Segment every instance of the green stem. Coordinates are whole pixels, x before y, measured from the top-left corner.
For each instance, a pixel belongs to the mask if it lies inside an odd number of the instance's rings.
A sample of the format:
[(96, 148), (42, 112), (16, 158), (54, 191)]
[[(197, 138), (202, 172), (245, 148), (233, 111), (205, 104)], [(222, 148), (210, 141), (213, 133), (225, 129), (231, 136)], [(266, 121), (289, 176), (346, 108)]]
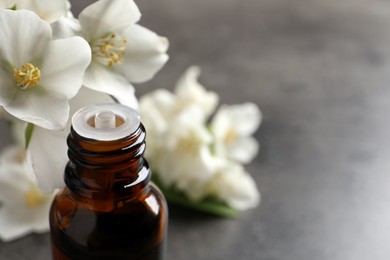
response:
[(30, 143), (34, 128), (34, 124), (30, 123), (28, 123), (26, 128), (25, 131), (25, 149), (27, 149)]
[(163, 193), (165, 197), (168, 202), (174, 204), (188, 208), (200, 211), (205, 212), (224, 217), (230, 217), (234, 218), (238, 216), (238, 211), (230, 207), (224, 203), (213, 198), (206, 198), (200, 201), (193, 201), (189, 199), (185, 194), (172, 188), (168, 188), (164, 187), (161, 182), (155, 174), (153, 174), (152, 181), (159, 187)]

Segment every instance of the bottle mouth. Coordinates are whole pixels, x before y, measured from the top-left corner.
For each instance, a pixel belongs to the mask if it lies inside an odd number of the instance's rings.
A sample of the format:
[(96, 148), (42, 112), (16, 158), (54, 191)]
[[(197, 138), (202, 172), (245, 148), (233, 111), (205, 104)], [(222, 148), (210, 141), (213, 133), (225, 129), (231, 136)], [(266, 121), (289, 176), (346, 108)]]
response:
[(75, 113), (72, 118), (72, 126), (75, 132), (79, 135), (86, 138), (103, 141), (109, 141), (121, 139), (134, 133), (140, 127), (140, 117), (137, 111), (125, 105), (114, 103), (109, 103), (105, 104), (98, 104), (82, 108)]

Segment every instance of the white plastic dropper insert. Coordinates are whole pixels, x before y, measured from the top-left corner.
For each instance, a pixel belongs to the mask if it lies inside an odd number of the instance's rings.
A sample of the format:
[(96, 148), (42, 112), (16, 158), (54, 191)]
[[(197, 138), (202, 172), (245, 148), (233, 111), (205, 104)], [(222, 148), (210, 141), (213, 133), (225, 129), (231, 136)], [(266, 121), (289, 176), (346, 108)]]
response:
[(103, 110), (103, 111), (98, 112), (95, 116), (94, 120), (95, 128), (102, 129), (111, 129), (116, 127), (116, 116), (113, 112), (108, 110), (106, 111)]
[(76, 133), (86, 138), (102, 141), (109, 141), (121, 139), (135, 132), (140, 125), (140, 116), (135, 110), (127, 106), (115, 103), (109, 103), (107, 104), (99, 104), (85, 107), (77, 111), (72, 118), (72, 126)]

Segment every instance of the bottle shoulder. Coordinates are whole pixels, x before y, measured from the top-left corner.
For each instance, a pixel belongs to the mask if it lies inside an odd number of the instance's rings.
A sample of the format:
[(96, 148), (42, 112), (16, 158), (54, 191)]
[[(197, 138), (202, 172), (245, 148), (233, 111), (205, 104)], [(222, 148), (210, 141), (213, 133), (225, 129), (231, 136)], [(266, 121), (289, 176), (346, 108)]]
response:
[(101, 213), (119, 213), (123, 214), (126, 212), (132, 213), (139, 211), (147, 213), (149, 211), (158, 213), (159, 210), (167, 211), (167, 203), (161, 191), (154, 184), (150, 182), (146, 187), (137, 194), (133, 194), (130, 196), (117, 197), (106, 199), (99, 199), (99, 200), (82, 197), (66, 188), (60, 191), (54, 198), (52, 206), (55, 209), (61, 209), (66, 211), (85, 210)]

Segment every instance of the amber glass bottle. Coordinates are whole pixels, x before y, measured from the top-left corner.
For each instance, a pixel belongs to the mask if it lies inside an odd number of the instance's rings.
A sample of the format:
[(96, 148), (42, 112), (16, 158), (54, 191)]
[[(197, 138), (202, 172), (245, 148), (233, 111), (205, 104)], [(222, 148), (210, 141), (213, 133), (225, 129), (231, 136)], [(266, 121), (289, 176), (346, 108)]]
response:
[(151, 173), (147, 161), (142, 157), (145, 150), (145, 130), (134, 110), (118, 104), (104, 104), (81, 109), (73, 116), (71, 131), (67, 141), (69, 161), (65, 169), (64, 178), (66, 186), (54, 199), (50, 212), (50, 223), (53, 259), (164, 259), (168, 217), (167, 206), (164, 198), (160, 191), (150, 182)]

